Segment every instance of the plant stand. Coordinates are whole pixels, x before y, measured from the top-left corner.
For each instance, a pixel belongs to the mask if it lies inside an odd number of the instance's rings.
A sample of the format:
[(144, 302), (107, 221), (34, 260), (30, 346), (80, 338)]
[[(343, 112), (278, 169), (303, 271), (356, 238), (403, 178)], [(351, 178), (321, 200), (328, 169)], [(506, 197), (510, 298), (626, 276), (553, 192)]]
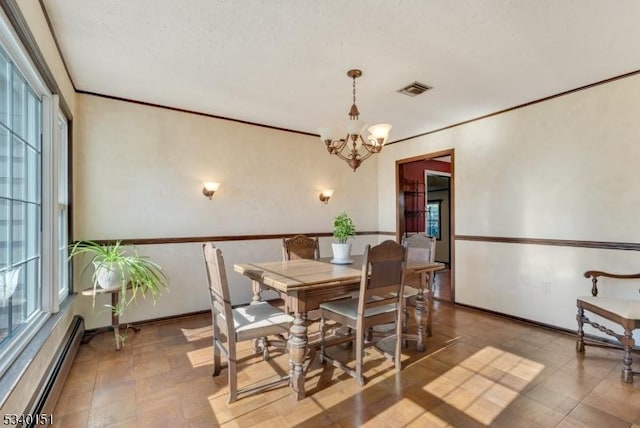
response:
[[(120, 350), (121, 346), (120, 329), (121, 325), (119, 319), (119, 315), (113, 311), (111, 312), (112, 324), (110, 327), (106, 327), (100, 328), (88, 334), (83, 338), (82, 343), (88, 343), (98, 334), (107, 331), (113, 330), (115, 335), (116, 351)], [(111, 302), (112, 308), (116, 306), (120, 299), (120, 288), (112, 289), (95, 288), (91, 287), (82, 291), (82, 295), (87, 296), (97, 296), (103, 294), (111, 294)], [(126, 324), (123, 329), (131, 328), (136, 332), (140, 331), (139, 328)]]

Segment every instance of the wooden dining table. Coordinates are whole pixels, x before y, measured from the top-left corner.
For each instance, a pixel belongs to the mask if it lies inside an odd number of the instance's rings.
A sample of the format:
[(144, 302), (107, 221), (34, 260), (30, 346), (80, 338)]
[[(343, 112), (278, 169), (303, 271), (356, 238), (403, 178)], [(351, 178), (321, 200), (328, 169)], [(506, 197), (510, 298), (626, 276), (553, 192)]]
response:
[[(298, 260), (235, 264), (233, 270), (248, 277), (252, 280), (253, 302), (261, 301), (261, 291), (268, 289), (277, 291), (286, 299), (285, 304), (294, 315), (294, 321), (291, 326), (288, 342), (290, 365), (290, 385), (295, 399), (299, 400), (305, 397), (305, 359), (308, 352), (307, 313), (319, 307), (320, 303), (347, 295), (359, 289), (362, 272), (362, 256), (352, 256), (353, 264), (332, 264), (329, 258), (314, 260), (302, 259)], [(444, 263), (409, 261), (406, 268), (406, 280), (419, 289), (415, 299), (415, 315), (417, 323), (417, 332), (413, 334), (406, 334), (404, 338), (416, 340), (418, 352), (424, 350), (425, 333), (431, 336), (431, 328), (434, 272), (445, 268)]]

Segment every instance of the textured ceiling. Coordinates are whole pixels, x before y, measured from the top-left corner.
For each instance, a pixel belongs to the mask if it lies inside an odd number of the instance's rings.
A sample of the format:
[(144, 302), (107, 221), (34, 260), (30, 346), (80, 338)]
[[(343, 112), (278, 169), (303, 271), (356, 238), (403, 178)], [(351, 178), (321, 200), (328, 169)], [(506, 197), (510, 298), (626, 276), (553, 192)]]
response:
[[(393, 125), (390, 141), (403, 139), (640, 69), (640, 0), (622, 0), (612, 3), (600, 0), (456, 0), (332, 0), (62, 0), (42, 0), (76, 90), (156, 104), (316, 134), (319, 126), (344, 124), (351, 102), (352, 81), (345, 75), (349, 68), (361, 68), (364, 74), (357, 82), (360, 119), (368, 123), (388, 122)], [(416, 80), (434, 87), (416, 98), (399, 94), (395, 91)]]

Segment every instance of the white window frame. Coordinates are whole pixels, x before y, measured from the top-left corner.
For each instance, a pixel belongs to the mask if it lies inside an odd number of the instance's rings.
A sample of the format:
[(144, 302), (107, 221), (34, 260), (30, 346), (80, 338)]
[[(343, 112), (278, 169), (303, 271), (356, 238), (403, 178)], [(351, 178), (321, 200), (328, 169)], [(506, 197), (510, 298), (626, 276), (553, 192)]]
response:
[(40, 309), (27, 319), (24, 327), (0, 348), (0, 376), (2, 375), (54, 311), (58, 310), (58, 284), (57, 217), (54, 202), (58, 200), (56, 174), (58, 167), (53, 145), (54, 131), (59, 109), (57, 97), (52, 95), (26, 52), (4, 12), (0, 10), (0, 44), (15, 66), (32, 89), (42, 99), (42, 134), (41, 151), (42, 155), (41, 186), (42, 227), (41, 236)]
[[(56, 132), (54, 132), (54, 148), (56, 152), (57, 166), (57, 202), (56, 219), (57, 243), (58, 289), (57, 299), (53, 304), (53, 312), (59, 312), (59, 304), (69, 295), (69, 277), (70, 273), (68, 257), (66, 255), (66, 251), (68, 247), (69, 231), (68, 212), (69, 214), (69, 196), (68, 192), (69, 186), (68, 163), (69, 158), (68, 153), (69, 148), (68, 141), (68, 120), (58, 108)], [(61, 235), (60, 233), (60, 224), (61, 221), (65, 224)], [(56, 105), (58, 105), (58, 96), (54, 94), (53, 98)]]

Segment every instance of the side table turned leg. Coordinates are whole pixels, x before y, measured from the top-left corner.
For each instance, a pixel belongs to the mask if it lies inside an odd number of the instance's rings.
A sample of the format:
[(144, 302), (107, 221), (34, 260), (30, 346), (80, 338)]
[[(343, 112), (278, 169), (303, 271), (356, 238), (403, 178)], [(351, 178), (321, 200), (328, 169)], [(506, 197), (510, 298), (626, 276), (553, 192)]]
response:
[(121, 327), (119, 317), (119, 313), (115, 310), (121, 302), (121, 289), (98, 289), (90, 288), (83, 291), (82, 294), (86, 296), (93, 296), (94, 298), (98, 295), (110, 294), (111, 298), (111, 325), (107, 327), (101, 327), (90, 331), (86, 331), (82, 339), (81, 344), (88, 344), (96, 335), (113, 330), (114, 334), (116, 351), (120, 350), (124, 344), (124, 338), (121, 334), (121, 330), (124, 331), (131, 329), (136, 332), (140, 331), (140, 329), (132, 325), (127, 324)]

